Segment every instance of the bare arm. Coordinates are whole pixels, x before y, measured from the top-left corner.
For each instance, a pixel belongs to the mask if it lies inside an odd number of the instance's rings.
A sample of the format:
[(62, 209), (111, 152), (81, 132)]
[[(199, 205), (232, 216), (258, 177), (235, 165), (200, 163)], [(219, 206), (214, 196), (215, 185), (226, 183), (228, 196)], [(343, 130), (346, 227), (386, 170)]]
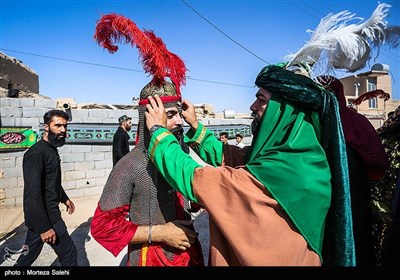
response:
[(147, 225), (142, 225), (137, 228), (136, 232), (131, 241), (131, 243), (137, 244), (140, 243), (161, 242), (166, 244), (177, 249), (183, 250), (183, 251), (190, 247), (195, 241), (198, 235), (199, 234), (187, 227), (193, 223), (193, 221), (177, 220), (176, 221), (165, 223), (167, 224), (152, 225), (151, 228)]

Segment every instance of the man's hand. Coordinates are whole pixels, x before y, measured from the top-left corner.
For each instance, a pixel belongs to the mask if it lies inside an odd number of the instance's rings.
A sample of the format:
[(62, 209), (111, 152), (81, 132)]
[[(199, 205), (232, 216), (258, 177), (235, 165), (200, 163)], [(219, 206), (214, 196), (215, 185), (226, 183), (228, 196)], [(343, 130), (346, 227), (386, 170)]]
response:
[(67, 213), (70, 214), (74, 213), (75, 209), (75, 205), (74, 204), (71, 200), (67, 200), (65, 203), (65, 204), (67, 208)]
[(184, 119), (191, 127), (194, 131), (196, 131), (198, 127), (198, 122), (196, 114), (194, 105), (189, 102), (190, 101), (184, 100), (182, 102), (182, 115)]
[(170, 246), (184, 251), (192, 245), (195, 241), (198, 235), (198, 233), (188, 228), (194, 221), (188, 220), (175, 220), (175, 221), (160, 225), (153, 226), (153, 234), (155, 241), (159, 242), (163, 242)]
[(54, 230), (55, 229), (51, 229), (41, 234), (40, 235), (43, 243), (55, 244), (56, 242), (56, 234)]
[(164, 127), (168, 126), (167, 125), (167, 117), (162, 100), (160, 98), (158, 95), (155, 95), (154, 98), (150, 96), (148, 97), (149, 101), (149, 104), (146, 104), (147, 112), (145, 112), (146, 122), (147, 128), (149, 129), (155, 125), (160, 125)]

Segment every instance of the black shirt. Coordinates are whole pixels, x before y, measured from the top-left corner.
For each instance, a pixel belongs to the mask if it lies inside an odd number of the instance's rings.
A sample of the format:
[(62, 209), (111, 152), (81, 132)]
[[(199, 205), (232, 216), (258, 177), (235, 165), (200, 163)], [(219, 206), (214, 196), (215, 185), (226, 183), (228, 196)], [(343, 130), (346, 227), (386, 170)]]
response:
[(59, 206), (60, 201), (64, 203), (69, 199), (61, 185), (61, 167), (59, 155), (57, 149), (53, 147), (45, 140), (41, 140), (35, 144), (24, 154), (23, 161), (24, 191), (24, 204), (25, 225), (29, 228), (34, 229), (39, 234), (43, 233), (52, 228), (52, 224), (56, 223), (61, 217)]
[(128, 134), (123, 128), (119, 126), (113, 138), (113, 166), (124, 156), (128, 153), (129, 153), (129, 140), (130, 138)]

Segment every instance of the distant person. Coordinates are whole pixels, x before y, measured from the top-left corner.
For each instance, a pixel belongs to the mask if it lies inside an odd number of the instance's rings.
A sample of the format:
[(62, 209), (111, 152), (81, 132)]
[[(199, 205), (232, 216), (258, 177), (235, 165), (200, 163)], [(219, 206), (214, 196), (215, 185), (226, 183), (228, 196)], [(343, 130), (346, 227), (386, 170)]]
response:
[(224, 144), (228, 144), (228, 136), (229, 136), (228, 132), (221, 132), (219, 136), (221, 137), (219, 138), (221, 142), (222, 141)]
[(242, 141), (243, 139), (243, 135), (241, 134), (236, 134), (236, 146), (240, 148), (243, 148), (245, 146)]
[(38, 257), (45, 243), (49, 244), (55, 252), (58, 257), (61, 266), (77, 266), (77, 251), (75, 245), (68, 232), (64, 221), (63, 221), (59, 207), (60, 202), (66, 205), (67, 213), (70, 214), (74, 213), (75, 209), (74, 203), (70, 200), (61, 185), (61, 170), (60, 159), (57, 148), (64, 145), (66, 137), (68, 116), (66, 112), (58, 110), (52, 110), (44, 114), (44, 130), (43, 138), (35, 144), (24, 154), (23, 161), (24, 193), (23, 207), (25, 220), (25, 224), (28, 228), (25, 244), (29, 250), (27, 254), (21, 254), (14, 266), (31, 266)]
[(122, 115), (119, 119), (118, 118), (119, 126), (113, 138), (113, 166), (115, 166), (118, 161), (130, 151), (129, 146), (129, 141), (130, 137), (128, 133), (131, 129), (132, 125), (131, 118), (126, 115)]

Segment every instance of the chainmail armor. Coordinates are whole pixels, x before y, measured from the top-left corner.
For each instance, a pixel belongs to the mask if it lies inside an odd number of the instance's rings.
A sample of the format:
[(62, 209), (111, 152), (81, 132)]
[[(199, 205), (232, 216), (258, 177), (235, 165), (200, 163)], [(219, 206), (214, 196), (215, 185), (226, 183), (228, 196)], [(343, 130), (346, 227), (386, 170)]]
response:
[[(150, 140), (150, 135), (145, 123), (145, 118), (144, 113), (146, 110), (146, 106), (139, 106), (139, 122), (138, 126), (139, 140), (136, 146), (124, 157), (118, 162), (110, 174), (105, 186), (99, 203), (102, 211), (112, 210), (125, 205), (130, 205), (129, 220), (138, 225), (162, 224), (176, 220), (176, 191), (172, 188), (167, 183), (150, 160), (147, 152)], [(140, 262), (140, 252), (143, 244), (130, 244), (128, 250), (130, 266), (138, 266)], [(159, 90), (153, 91), (157, 88), (149, 84), (141, 91), (141, 99), (148, 97), (146, 89), (151, 89), (152, 95), (156, 93), (162, 96)], [(163, 251), (168, 259), (172, 260), (177, 249), (166, 247)], [(176, 107), (181, 107), (177, 102), (164, 103), (165, 108)], [(165, 88), (171, 96), (170, 90), (173, 85), (167, 82)], [(189, 211), (189, 202), (184, 198), (185, 209)], [(186, 219), (190, 219), (190, 215), (187, 215)]]

